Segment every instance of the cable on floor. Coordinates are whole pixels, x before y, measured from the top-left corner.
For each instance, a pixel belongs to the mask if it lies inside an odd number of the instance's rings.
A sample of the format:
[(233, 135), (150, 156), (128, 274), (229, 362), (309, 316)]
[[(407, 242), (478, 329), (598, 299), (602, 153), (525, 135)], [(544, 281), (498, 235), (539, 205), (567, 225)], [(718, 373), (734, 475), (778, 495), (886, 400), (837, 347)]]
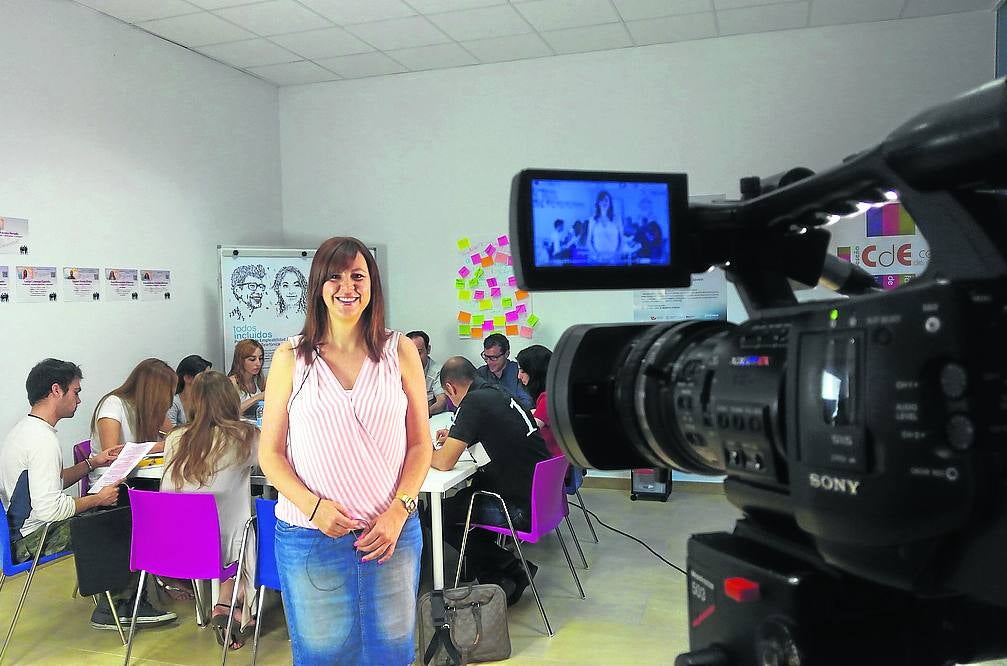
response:
[(640, 544), (661, 561), (673, 568), (682, 574), (687, 576), (687, 572), (680, 567), (659, 554), (644, 541), (632, 535), (622, 531), (607, 524), (592, 511), (585, 508), (572, 501), (567, 501), (570, 505), (587, 512), (590, 515), (601, 525), (607, 529), (625, 537)]

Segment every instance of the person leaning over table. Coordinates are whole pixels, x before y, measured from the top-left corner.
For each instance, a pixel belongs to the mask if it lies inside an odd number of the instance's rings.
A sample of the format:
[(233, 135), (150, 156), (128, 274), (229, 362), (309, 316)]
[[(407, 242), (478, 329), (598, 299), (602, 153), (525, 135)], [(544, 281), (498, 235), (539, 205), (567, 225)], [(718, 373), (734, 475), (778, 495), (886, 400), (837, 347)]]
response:
[[(9, 529), (14, 563), (20, 563), (33, 558), (41, 544), (44, 523), (50, 523), (41, 553), (47, 555), (74, 548), (70, 537), (69, 520), (72, 516), (99, 507), (116, 506), (119, 494), (119, 482), (108, 485), (92, 494), (76, 499), (64, 491), (85, 476), (92, 468), (105, 467), (118, 456), (122, 446), (111, 447), (69, 467), (63, 468), (61, 450), (55, 426), (61, 419), (73, 417), (80, 402), (82, 371), (72, 362), (48, 358), (36, 364), (29, 373), (26, 384), (30, 412), (13, 426), (0, 446), (0, 499), (7, 511), (8, 524), (0, 529)], [(153, 608), (143, 596), (139, 608), (136, 623), (148, 625), (175, 620), (176, 614)], [(103, 596), (91, 615), (91, 626), (98, 629), (117, 630), (108, 601)], [(128, 624), (133, 606), (132, 599), (124, 598), (115, 602), (121, 623)], [(128, 598), (136, 587), (135, 583), (126, 587)]]
[(212, 363), (197, 355), (189, 355), (181, 360), (176, 369), (178, 379), (172, 404), (168, 411), (167, 417), (172, 426), (179, 426), (184, 424), (188, 421), (187, 414), (190, 410), (186, 408), (190, 401), (191, 393), (191, 386), (196, 376), (212, 367)]
[(273, 356), (260, 441), (259, 465), (280, 495), (276, 511), (275, 551), (295, 664), (347, 664), (407, 666), (414, 658), (415, 610), (422, 544), (415, 499), (430, 467), (431, 449), (424, 377), (416, 347), (408, 338), (385, 328), (384, 300), (378, 267), (368, 248), (355, 238), (335, 237), (323, 242), (313, 257), (308, 286), (308, 310), (301, 334), (281, 344)]

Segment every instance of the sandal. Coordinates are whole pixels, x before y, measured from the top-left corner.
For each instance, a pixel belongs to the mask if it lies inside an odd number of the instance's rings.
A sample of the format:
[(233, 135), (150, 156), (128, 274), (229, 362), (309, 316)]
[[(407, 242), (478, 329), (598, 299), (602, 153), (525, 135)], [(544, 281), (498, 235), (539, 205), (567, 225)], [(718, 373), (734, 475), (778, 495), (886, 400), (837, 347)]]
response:
[(240, 649), (245, 643), (246, 637), (242, 631), (238, 620), (233, 618), (233, 614), (229, 605), (219, 603), (214, 605), (214, 610), (218, 607), (225, 609), (226, 612), (212, 614), (209, 625), (213, 630), (219, 646), (223, 646), (224, 644), (229, 619), (231, 623), (231, 629), (228, 642), (229, 649), (234, 650)]
[(193, 591), (170, 583), (163, 579), (155, 576), (154, 578), (156, 585), (160, 588), (174, 601), (189, 601), (195, 598)]

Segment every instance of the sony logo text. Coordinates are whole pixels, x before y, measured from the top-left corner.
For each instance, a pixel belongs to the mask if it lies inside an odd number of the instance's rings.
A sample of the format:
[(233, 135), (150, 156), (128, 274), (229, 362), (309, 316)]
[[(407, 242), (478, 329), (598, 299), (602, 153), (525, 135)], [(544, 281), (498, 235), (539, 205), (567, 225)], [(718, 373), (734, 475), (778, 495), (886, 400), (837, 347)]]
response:
[(861, 482), (853, 479), (822, 475), (815, 473), (809, 473), (809, 483), (812, 488), (819, 489), (856, 496)]

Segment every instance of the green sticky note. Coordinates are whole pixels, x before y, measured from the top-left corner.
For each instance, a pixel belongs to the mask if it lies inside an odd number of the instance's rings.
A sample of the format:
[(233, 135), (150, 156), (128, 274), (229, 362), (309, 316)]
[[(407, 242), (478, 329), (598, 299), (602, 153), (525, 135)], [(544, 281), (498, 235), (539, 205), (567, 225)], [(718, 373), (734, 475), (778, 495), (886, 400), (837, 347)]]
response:
[(470, 325), (463, 325), (458, 325), (458, 333), (460, 336), (469, 337), (471, 329)]
[(502, 327), (506, 325), (505, 316), (493, 316), (493, 322), (495, 327)]
[(472, 315), (471, 325), (477, 327), (481, 327), (485, 319), (483, 315)]
[(464, 289), (466, 284), (465, 280), (461, 278), (457, 278), (456, 280), (455, 278), (455, 288), (458, 289)]
[(470, 279), (469, 279), (467, 284), (469, 288), (473, 289), (479, 286), (479, 282), (480, 282), (479, 278), (472, 278)]
[(491, 299), (485, 299), (479, 302), (479, 310), (490, 310), (493, 305)]
[(463, 301), (467, 301), (471, 299), (471, 293), (467, 290), (462, 289), (457, 292), (457, 299)]
[(528, 316), (527, 320), (528, 326), (535, 327), (540, 320), (536, 315), (532, 314)]
[(465, 237), (466, 238), (461, 238), (456, 241), (457, 246), (458, 250), (463, 251), (469, 248), (471, 244), (469, 238)]
[(477, 279), (482, 277), (484, 275), (484, 271), (482, 267), (480, 266), (473, 272), (473, 276)]
[(506, 297), (508, 298), (503, 298), (501, 302), (501, 306), (506, 309), (509, 309), (513, 307), (513, 303), (512, 298)]

